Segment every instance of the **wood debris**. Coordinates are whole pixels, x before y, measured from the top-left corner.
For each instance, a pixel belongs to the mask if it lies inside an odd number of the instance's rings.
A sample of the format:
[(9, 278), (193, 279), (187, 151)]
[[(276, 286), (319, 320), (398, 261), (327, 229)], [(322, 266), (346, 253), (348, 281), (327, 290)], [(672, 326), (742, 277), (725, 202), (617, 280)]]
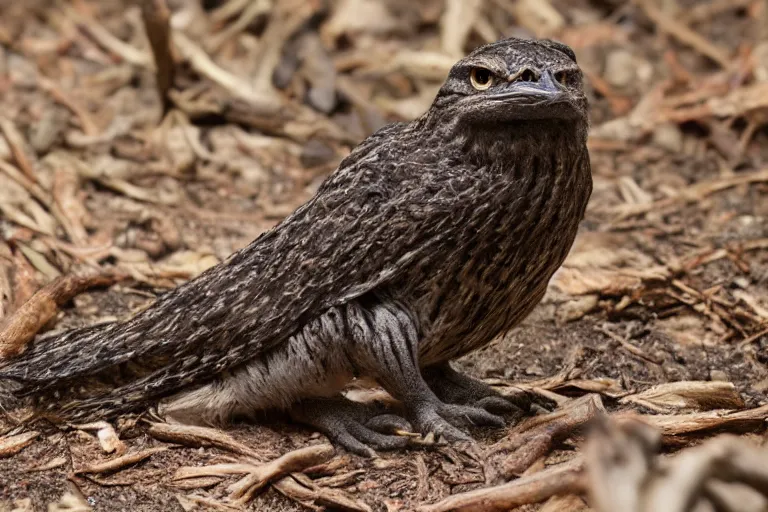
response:
[(248, 446), (235, 440), (232, 436), (220, 430), (212, 428), (178, 424), (158, 423), (151, 423), (147, 431), (149, 435), (159, 440), (195, 447), (213, 447), (254, 458), (256, 460), (262, 460), (262, 455)]
[(121, 456), (102, 462), (86, 465), (76, 470), (75, 473), (104, 473), (115, 472), (140, 462), (148, 458), (157, 453), (167, 450), (167, 447), (156, 447), (125, 454)]
[(71, 274), (56, 279), (37, 292), (14, 313), (0, 322), (0, 358), (11, 357), (23, 351), (28, 342), (32, 340), (42, 327), (46, 325), (56, 314), (59, 306), (64, 304), (80, 293), (93, 287), (100, 286), (109, 286), (126, 278), (124, 274), (117, 272), (77, 275)]

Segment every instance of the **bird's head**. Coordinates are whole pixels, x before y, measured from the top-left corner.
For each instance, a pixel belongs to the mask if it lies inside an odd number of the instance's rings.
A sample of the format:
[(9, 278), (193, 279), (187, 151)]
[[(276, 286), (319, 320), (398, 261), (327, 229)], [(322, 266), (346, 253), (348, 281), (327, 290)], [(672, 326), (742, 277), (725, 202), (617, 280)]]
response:
[(548, 40), (527, 40), (511, 38), (479, 47), (452, 67), (447, 79), (438, 94), (432, 108), (448, 114), (459, 123), (474, 125), (523, 122), (529, 120), (542, 120), (587, 121), (587, 102), (583, 88), (581, 71), (571, 48), (564, 44)]

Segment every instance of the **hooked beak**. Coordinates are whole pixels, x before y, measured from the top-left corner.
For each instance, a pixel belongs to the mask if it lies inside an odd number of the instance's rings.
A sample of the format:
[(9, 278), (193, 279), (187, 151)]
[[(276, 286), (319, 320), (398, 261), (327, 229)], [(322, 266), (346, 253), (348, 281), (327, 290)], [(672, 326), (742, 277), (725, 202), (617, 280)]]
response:
[(556, 81), (551, 72), (547, 70), (542, 73), (538, 81), (518, 81), (510, 83), (508, 87), (503, 91), (489, 97), (494, 100), (514, 100), (514, 103), (523, 106), (535, 106), (565, 102), (568, 100), (567, 92)]

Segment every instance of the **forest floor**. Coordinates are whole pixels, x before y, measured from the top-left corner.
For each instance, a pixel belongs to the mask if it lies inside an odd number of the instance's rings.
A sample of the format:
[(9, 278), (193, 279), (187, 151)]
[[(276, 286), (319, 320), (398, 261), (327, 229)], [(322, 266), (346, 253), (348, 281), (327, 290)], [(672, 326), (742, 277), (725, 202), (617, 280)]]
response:
[[(768, 3), (763, 0), (574, 0), (424, 0), (311, 0), (215, 1), (167, 0), (172, 13), (169, 31), (162, 1), (32, 0), (0, 4), (0, 346), (40, 332), (129, 317), (166, 291), (228, 257), (305, 202), (354, 145), (386, 122), (412, 119), (427, 109), (451, 65), (472, 48), (507, 35), (553, 37), (573, 46), (585, 74), (591, 109), (590, 151), (595, 190), (577, 242), (541, 305), (517, 330), (459, 361), (459, 367), (506, 392), (522, 386), (555, 400), (563, 412), (496, 429), (476, 429), (477, 446), (451, 446), (426, 440), (407, 450), (365, 459), (344, 453), (328, 454), (323, 436), (279, 418), (234, 425), (222, 433), (152, 431), (151, 417), (125, 418), (113, 425), (16, 425), (0, 416), (0, 510), (275, 510), (333, 509), (389, 511), (412, 510), (461, 493), (527, 477), (582, 456), (588, 435), (581, 427), (604, 409), (614, 418), (640, 417), (660, 431), (664, 454), (674, 454), (720, 432), (733, 432), (760, 446), (768, 415)], [(594, 470), (590, 481), (529, 498), (466, 509), (575, 510), (599, 510)], [(284, 455), (298, 459), (300, 467), (271, 474), (249, 500), (234, 501), (232, 486), (259, 464)], [(178, 468), (249, 462), (249, 469), (187, 478)], [(24, 304), (34, 320), (10, 338), (8, 325)], [(74, 286), (63, 276), (89, 275)], [(49, 302), (30, 299), (42, 287)]]

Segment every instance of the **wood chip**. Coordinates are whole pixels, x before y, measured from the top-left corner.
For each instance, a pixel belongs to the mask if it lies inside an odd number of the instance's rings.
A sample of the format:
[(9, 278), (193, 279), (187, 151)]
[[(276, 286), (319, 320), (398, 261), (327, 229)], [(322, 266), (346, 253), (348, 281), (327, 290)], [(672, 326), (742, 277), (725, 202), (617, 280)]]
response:
[(168, 450), (168, 447), (155, 447), (131, 453), (106, 461), (85, 466), (75, 471), (76, 474), (91, 473), (104, 473), (117, 471), (129, 466), (145, 460), (155, 454), (161, 452)]
[(213, 447), (250, 457), (256, 460), (263, 460), (263, 455), (247, 446), (235, 440), (232, 436), (218, 429), (197, 426), (163, 423), (151, 423), (147, 433), (160, 440), (196, 447)]
[(26, 346), (35, 336), (56, 314), (59, 306), (65, 304), (77, 295), (91, 288), (99, 286), (109, 286), (126, 278), (126, 274), (111, 271), (102, 273), (89, 275), (66, 275), (54, 280), (38, 291), (20, 308), (12, 315), (0, 322), (0, 359), (14, 356), (22, 352)]
[(0, 438), (0, 458), (9, 457), (14, 455), (30, 445), (35, 438), (37, 438), (40, 433), (35, 431), (32, 431)]
[(626, 396), (621, 399), (620, 403), (627, 404), (632, 403), (644, 406), (658, 412), (666, 412), (692, 410), (731, 409), (742, 409), (745, 405), (735, 386), (729, 382), (705, 381), (683, 381), (661, 384), (650, 388), (642, 392)]
[(552, 466), (537, 473), (532, 474), (502, 485), (456, 494), (449, 497), (435, 504), (419, 507), (419, 512), (496, 512), (506, 511), (522, 505), (542, 502), (556, 495), (569, 494), (579, 494), (585, 490), (585, 481), (582, 474), (583, 466), (583, 458), (575, 458), (568, 462)]
[(335, 452), (334, 448), (328, 444), (321, 444), (295, 450), (267, 463), (257, 467), (247, 476), (232, 485), (228, 488), (232, 498), (242, 504), (247, 503), (258, 490), (271, 481), (290, 473), (297, 472), (327, 461), (332, 458)]

